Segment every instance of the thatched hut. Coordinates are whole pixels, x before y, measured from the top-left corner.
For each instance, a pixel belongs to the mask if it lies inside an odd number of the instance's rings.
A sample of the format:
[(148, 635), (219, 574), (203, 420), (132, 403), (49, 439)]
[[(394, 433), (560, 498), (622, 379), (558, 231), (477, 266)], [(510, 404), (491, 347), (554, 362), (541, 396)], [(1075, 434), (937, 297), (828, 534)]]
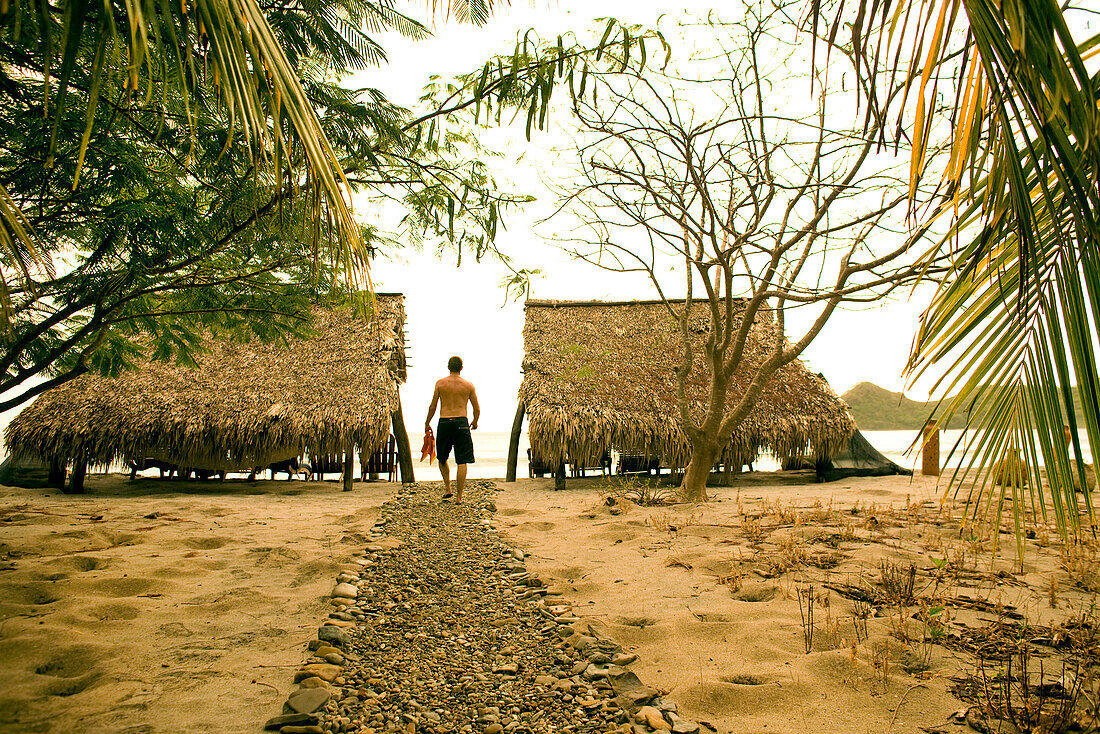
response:
[[(89, 374), (44, 393), (13, 420), (5, 435), (11, 455), (41, 457), (57, 469), (71, 462), (75, 492), (79, 487), (86, 464), (107, 465), (114, 461), (150, 457), (194, 469), (217, 471), (249, 469), (304, 454), (345, 453), (348, 469), (354, 446), (366, 454), (375, 451), (388, 439), (392, 427), (399, 443), (403, 481), (411, 481), (411, 457), (401, 415), (398, 387), (406, 378), (403, 295), (379, 293), (372, 314), (363, 319), (349, 309), (321, 310), (316, 314), (315, 337), (268, 344), (215, 339), (197, 359), (197, 369), (154, 361), (112, 379)], [(346, 487), (350, 487), (351, 471), (345, 471)]]
[[(676, 373), (683, 351), (679, 325), (661, 301), (605, 302), (530, 301), (526, 303), (524, 374), (512, 440), (516, 444), (524, 415), (530, 418), (528, 434), (534, 457), (555, 467), (566, 461), (591, 462), (613, 448), (621, 453), (657, 457), (664, 466), (685, 467), (690, 457), (690, 445), (683, 431), (677, 399)], [(811, 455), (826, 458), (843, 450), (857, 427), (846, 405), (820, 377), (795, 360), (776, 372), (755, 408), (733, 434), (719, 461), (737, 467), (752, 460), (765, 449), (780, 458)], [(783, 338), (770, 311), (757, 315), (739, 372), (734, 377), (729, 397), (731, 405), (736, 402), (778, 339)], [(701, 354), (710, 319), (706, 304), (695, 303), (689, 318), (696, 362), (686, 389), (695, 413), (701, 415), (708, 392), (708, 374)], [(516, 450), (510, 450), (509, 479), (514, 479)], [(684, 300), (671, 303), (682, 311)]]

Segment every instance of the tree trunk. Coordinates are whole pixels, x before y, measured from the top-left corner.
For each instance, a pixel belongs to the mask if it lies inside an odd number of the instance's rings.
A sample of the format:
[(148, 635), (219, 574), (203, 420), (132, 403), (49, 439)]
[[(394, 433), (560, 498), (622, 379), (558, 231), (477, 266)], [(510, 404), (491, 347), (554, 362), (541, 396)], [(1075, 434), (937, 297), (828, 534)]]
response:
[(400, 480), (403, 484), (415, 483), (413, 457), (409, 439), (403, 417), (403, 413), (399, 396), (397, 410), (392, 413), (392, 426), (397, 445)]
[(525, 407), (524, 403), (520, 402), (517, 407), (517, 411), (515, 415), (509, 441), (505, 482), (515, 482), (518, 459), (518, 447), (523, 421), (525, 414)]
[(705, 502), (707, 498), (706, 484), (718, 454), (718, 446), (717, 441), (712, 440), (693, 445), (692, 457), (686, 469), (680, 489), (681, 494), (685, 500), (693, 502)]

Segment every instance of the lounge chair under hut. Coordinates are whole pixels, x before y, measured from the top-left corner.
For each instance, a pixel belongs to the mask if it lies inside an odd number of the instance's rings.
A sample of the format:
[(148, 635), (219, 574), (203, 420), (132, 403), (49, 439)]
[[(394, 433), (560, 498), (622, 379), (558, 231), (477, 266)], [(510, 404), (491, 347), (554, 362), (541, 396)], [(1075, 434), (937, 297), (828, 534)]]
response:
[(13, 457), (39, 458), (49, 464), (52, 483), (63, 486), (66, 467), (72, 470), (67, 491), (82, 492), (86, 466), (148, 458), (206, 472), (245, 471), (305, 455), (341, 455), (344, 462), (344, 488), (351, 489), (355, 449), (367, 456), (387, 445), (392, 431), (396, 439), (402, 482), (413, 482), (412, 461), (398, 390), (406, 377), (404, 296), (397, 294), (378, 294), (373, 312), (364, 319), (349, 309), (321, 310), (316, 314), (315, 337), (270, 344), (213, 339), (192, 368), (153, 361), (113, 379), (89, 374), (44, 393), (13, 420), (6, 432), (6, 442)]

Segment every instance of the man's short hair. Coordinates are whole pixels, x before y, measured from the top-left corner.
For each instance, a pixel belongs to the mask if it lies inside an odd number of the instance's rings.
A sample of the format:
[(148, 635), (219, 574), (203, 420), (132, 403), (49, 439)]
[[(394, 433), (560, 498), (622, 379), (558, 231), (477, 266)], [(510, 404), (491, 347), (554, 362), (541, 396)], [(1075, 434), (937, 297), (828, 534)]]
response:
[(463, 362), (461, 358), (457, 356), (452, 356), (448, 361), (447, 366), (450, 372), (455, 373), (461, 372), (463, 366)]

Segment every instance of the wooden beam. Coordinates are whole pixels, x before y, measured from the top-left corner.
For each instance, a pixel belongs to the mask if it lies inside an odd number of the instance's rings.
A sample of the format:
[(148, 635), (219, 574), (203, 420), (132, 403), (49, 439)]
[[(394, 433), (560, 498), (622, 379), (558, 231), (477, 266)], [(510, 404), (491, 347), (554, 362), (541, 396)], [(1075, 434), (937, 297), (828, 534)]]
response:
[(351, 491), (353, 486), (354, 460), (354, 444), (350, 440), (345, 447), (343, 467), (343, 491)]
[(400, 475), (400, 481), (404, 484), (415, 483), (413, 459), (408, 435), (403, 418), (403, 414), (399, 393), (397, 408), (392, 414), (392, 427), (397, 446)]
[(555, 490), (564, 490), (566, 485), (566, 476), (565, 463), (564, 459), (559, 465), (554, 474), (555, 482)]
[(505, 482), (515, 482), (517, 470), (519, 441), (522, 430), (522, 426), (525, 414), (525, 405), (521, 400), (518, 405), (514, 419), (510, 437), (507, 461), (506, 477)]
[(62, 457), (52, 457), (49, 462), (49, 468), (48, 481), (50, 486), (64, 490), (65, 486), (66, 472), (66, 460)]
[(68, 487), (62, 490), (67, 494), (80, 494), (84, 493), (84, 484), (87, 468), (87, 464), (86, 460), (83, 456), (78, 454), (74, 460), (74, 464)]

